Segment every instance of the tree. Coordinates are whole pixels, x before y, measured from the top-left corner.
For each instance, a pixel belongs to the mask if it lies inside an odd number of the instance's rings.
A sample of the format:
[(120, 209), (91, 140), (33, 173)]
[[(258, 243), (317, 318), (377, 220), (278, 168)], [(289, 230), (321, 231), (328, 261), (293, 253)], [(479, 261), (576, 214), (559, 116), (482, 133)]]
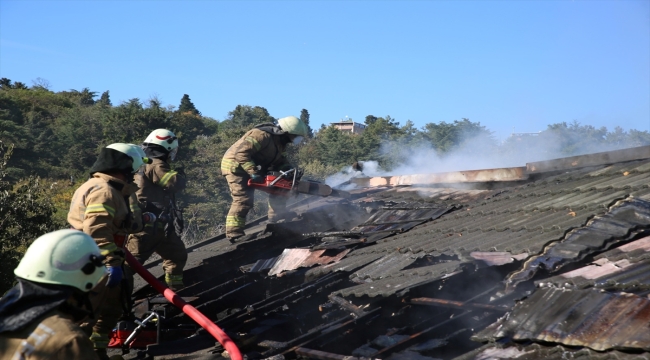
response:
[(107, 90), (102, 93), (100, 98), (96, 103), (101, 106), (108, 106), (108, 107), (112, 106), (111, 99), (110, 101), (109, 91)]
[(365, 118), (365, 124), (368, 125), (372, 125), (378, 118), (372, 115), (367, 115)]
[(1, 78), (0, 81), (0, 89), (11, 89), (12, 87), (12, 82), (10, 79), (6, 78)]
[(300, 116), (300, 120), (304, 122), (307, 126), (308, 130), (308, 138), (313, 138), (313, 131), (309, 123), (310, 117), (308, 110), (302, 108)]
[(0, 250), (0, 293), (5, 293), (12, 285), (14, 281), (13, 269), (17, 266), (24, 252), (34, 239), (57, 228), (61, 228), (65, 224), (57, 224), (53, 219), (53, 215), (56, 211), (51, 202), (43, 190), (38, 178), (32, 177), (18, 184), (6, 180), (6, 167), (13, 150), (13, 144), (7, 150), (0, 141), (0, 229), (0, 242), (2, 246)]
[(189, 112), (195, 115), (201, 115), (200, 111), (197, 110), (195, 106), (190, 99), (189, 95), (185, 94), (184, 94), (181, 100), (178, 111), (181, 113)]
[(249, 105), (237, 105), (236, 108), (228, 113), (228, 118), (220, 124), (225, 128), (244, 128), (248, 131), (252, 126), (264, 123), (275, 123), (276, 119), (270, 115), (266, 108), (258, 106), (253, 107)]
[(33, 88), (45, 90), (50, 90), (51, 85), (49, 81), (40, 77), (39, 77), (34, 80), (32, 80)]

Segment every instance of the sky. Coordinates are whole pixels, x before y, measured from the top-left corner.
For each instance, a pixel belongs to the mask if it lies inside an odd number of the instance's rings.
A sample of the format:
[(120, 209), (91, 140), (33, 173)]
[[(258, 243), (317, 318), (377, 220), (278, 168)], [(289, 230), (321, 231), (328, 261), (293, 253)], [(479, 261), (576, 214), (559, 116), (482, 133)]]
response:
[(450, 122), (466, 118), (484, 125), (502, 140), (513, 132), (538, 132), (555, 123), (577, 121), (584, 125), (650, 131), (650, 0), (450, 1), (269, 1), (184, 1), (0, 0), (0, 76), (31, 85), (37, 78), (45, 79), (53, 91), (88, 88), (100, 94), (108, 89), (114, 106), (135, 97), (145, 101), (155, 96), (166, 105), (178, 106), (183, 95), (187, 93), (201, 114), (223, 121), (237, 105), (263, 106), (276, 118), (300, 114), (301, 109), (308, 109), (313, 128), (347, 118), (362, 123), (367, 115), (390, 116), (403, 124), (409, 119), (419, 128), (427, 123)]

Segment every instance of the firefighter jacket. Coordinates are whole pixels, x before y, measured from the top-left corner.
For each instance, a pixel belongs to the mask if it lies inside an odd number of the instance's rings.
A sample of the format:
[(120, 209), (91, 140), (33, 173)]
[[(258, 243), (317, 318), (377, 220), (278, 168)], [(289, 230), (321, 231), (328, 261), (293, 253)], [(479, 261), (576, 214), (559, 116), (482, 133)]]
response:
[(139, 188), (136, 193), (138, 202), (143, 205), (146, 211), (154, 212), (155, 215), (159, 215), (160, 211), (168, 210), (167, 207), (173, 199), (174, 194), (184, 189), (186, 185), (186, 179), (184, 174), (174, 171), (166, 161), (154, 158), (151, 164), (146, 165), (142, 174), (139, 173), (135, 175), (135, 182)]
[(121, 248), (127, 233), (135, 232), (131, 230), (133, 226), (132, 221), (134, 216), (129, 207), (129, 197), (137, 191), (137, 186), (96, 171), (92, 177), (78, 188), (74, 193), (67, 219), (71, 226), (90, 235), (97, 243), (102, 252), (107, 258), (107, 264), (111, 266), (120, 266), (123, 261), (123, 252)]
[[(287, 133), (276, 126), (272, 124), (263, 124), (257, 126), (248, 132), (240, 139), (231, 146), (225, 153), (221, 163), (221, 170), (223, 175), (231, 174), (236, 175), (244, 175), (247, 173), (251, 175), (259, 171), (264, 175), (271, 167), (275, 170), (286, 170), (292, 167), (285, 156), (287, 141), (283, 135)], [(256, 168), (260, 165), (260, 171)]]
[(55, 308), (33, 321), (29, 325), (14, 332), (3, 332), (0, 336), (0, 359), (49, 360), (90, 359), (97, 359), (93, 346), (88, 337), (72, 320), (70, 316)]

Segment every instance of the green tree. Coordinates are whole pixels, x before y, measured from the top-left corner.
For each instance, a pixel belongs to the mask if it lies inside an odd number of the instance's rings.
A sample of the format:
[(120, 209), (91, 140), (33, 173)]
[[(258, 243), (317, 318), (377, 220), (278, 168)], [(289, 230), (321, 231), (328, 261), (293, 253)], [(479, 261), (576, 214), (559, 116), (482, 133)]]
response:
[(199, 115), (201, 114), (197, 109), (190, 99), (189, 95), (188, 94), (184, 94), (181, 100), (178, 110), (180, 113), (184, 113), (189, 112), (195, 115)]
[(300, 120), (304, 122), (307, 126), (308, 130), (308, 138), (313, 138), (313, 131), (311, 127), (309, 122), (310, 120), (310, 115), (307, 109), (302, 109), (300, 115)]
[(4, 293), (13, 285), (14, 279), (13, 271), (17, 265), (29, 244), (37, 237), (61, 227), (65, 224), (57, 224), (53, 219), (53, 215), (56, 211), (40, 184), (39, 178), (31, 177), (27, 180), (19, 183), (11, 182), (7, 180), (5, 171), (13, 149), (13, 144), (6, 149), (0, 141), (0, 229), (0, 242), (2, 246), (0, 250), (0, 293)]
[(108, 106), (108, 107), (112, 106), (111, 99), (110, 101), (109, 91), (107, 90), (102, 93), (100, 98), (97, 102), (98, 105), (103, 106)]
[(227, 118), (221, 122), (221, 127), (225, 128), (236, 129), (246, 128), (248, 130), (256, 125), (264, 123), (276, 123), (276, 119), (270, 115), (267, 109), (259, 106), (237, 105), (235, 109), (229, 112)]

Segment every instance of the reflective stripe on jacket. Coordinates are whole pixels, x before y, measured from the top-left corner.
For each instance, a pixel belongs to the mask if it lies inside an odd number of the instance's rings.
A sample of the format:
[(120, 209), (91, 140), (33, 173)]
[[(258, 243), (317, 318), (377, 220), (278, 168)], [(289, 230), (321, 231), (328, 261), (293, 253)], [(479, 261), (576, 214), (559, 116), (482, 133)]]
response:
[(138, 201), (142, 204), (156, 203), (164, 206), (168, 205), (172, 194), (179, 192), (186, 187), (186, 177), (171, 169), (168, 163), (159, 159), (153, 159), (152, 163), (146, 165), (142, 174), (135, 174), (135, 182), (139, 188), (136, 193)]
[(134, 184), (128, 184), (118, 179), (102, 173), (93, 173), (93, 177), (80, 186), (74, 193), (67, 219), (71, 226), (89, 235), (95, 240), (107, 259), (108, 265), (117, 266), (122, 263), (123, 255), (114, 242), (114, 235), (123, 235), (130, 232), (128, 228), (129, 214), (128, 205), (125, 198), (136, 192), (137, 188)]
[(292, 167), (285, 156), (286, 145), (282, 140), (281, 135), (274, 135), (254, 127), (228, 149), (224, 155), (221, 164), (221, 170), (223, 175), (230, 174), (240, 175), (257, 173), (256, 166), (261, 166), (264, 173), (268, 168), (273, 167), (277, 170), (284, 170)]
[(88, 337), (68, 316), (57, 310), (52, 310), (19, 332), (4, 332), (0, 338), (0, 359), (50, 360), (89, 359), (98, 359), (94, 351), (93, 346)]

